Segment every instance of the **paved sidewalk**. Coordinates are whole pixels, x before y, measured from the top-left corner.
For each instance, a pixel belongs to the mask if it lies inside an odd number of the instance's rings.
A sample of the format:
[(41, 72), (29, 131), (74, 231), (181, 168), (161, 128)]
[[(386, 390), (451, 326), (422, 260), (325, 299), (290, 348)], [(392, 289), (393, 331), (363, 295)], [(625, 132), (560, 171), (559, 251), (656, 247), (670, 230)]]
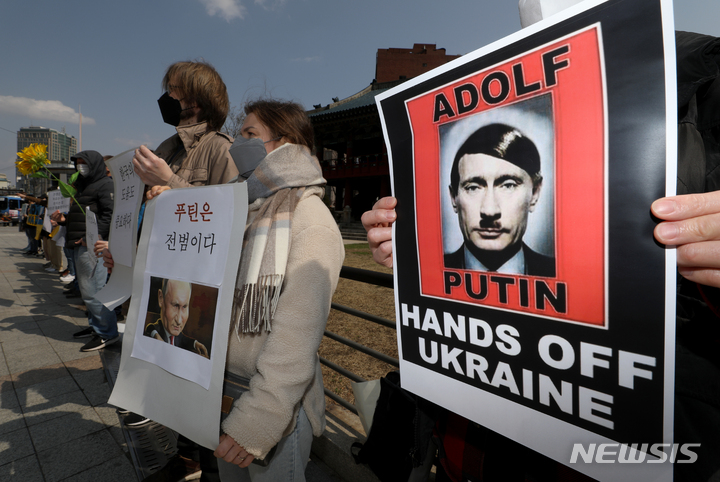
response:
[(67, 299), (62, 293), (62, 285), (56, 273), (50, 274), (43, 269), (44, 258), (22, 256), (20, 251), (26, 244), (26, 236), (14, 227), (0, 227), (0, 345), (2, 352), (0, 363), (0, 481), (38, 482), (75, 481), (137, 481), (135, 472), (128, 456), (115, 408), (107, 404), (110, 393), (98, 352), (84, 353), (79, 350), (86, 340), (73, 340), (72, 333), (87, 326), (86, 316), (79, 299)]

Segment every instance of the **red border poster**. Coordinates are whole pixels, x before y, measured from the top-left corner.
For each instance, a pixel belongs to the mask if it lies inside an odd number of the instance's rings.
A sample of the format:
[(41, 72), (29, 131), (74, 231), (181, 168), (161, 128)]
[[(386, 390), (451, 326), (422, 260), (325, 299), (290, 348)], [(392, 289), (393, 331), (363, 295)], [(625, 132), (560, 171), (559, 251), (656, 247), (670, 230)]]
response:
[[(672, 479), (673, 376), (674, 372), (675, 254), (655, 244), (649, 206), (657, 198), (674, 193), (676, 157), (676, 97), (672, 5), (667, 0), (595, 0), (576, 5), (563, 13), (409, 81), (376, 97), (389, 152), (397, 216), (393, 232), (396, 309), (402, 387), (516, 442), (598, 480), (660, 481)], [(597, 464), (597, 447), (609, 447), (630, 463)]]
[[(417, 231), (422, 294), (535, 314), (556, 319), (605, 326), (605, 134), (605, 101), (602, 70), (600, 26), (596, 24), (590, 28), (536, 49), (408, 101), (407, 108), (412, 128), (415, 163)], [(548, 214), (538, 220), (540, 236), (548, 239), (546, 252), (555, 260), (556, 276), (546, 277), (495, 275), (480, 271), (447, 269), (442, 256), (458, 247), (444, 241), (442, 201), (448, 201), (447, 189), (454, 145), (441, 156), (442, 140), (453, 143), (452, 131), (466, 132), (478, 126), (502, 121), (521, 126), (529, 137), (544, 136), (545, 152), (541, 198)], [(580, 219), (583, 230), (576, 229)]]

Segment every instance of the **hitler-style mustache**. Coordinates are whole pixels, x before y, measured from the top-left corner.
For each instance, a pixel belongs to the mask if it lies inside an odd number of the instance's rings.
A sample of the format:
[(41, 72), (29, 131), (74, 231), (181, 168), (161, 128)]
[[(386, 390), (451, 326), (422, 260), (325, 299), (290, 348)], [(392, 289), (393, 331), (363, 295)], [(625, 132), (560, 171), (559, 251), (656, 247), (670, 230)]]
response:
[(481, 218), (479, 225), (479, 229), (486, 229), (497, 230), (507, 232), (507, 229), (503, 228), (503, 227), (497, 218)]

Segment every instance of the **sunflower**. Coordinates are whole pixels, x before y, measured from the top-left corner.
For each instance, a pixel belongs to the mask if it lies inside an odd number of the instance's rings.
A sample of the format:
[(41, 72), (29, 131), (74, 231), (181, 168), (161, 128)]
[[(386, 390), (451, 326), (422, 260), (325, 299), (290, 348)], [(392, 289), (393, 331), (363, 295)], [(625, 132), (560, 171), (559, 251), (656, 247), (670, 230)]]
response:
[[(51, 162), (47, 157), (47, 145), (43, 144), (34, 143), (17, 153), (17, 156), (22, 160), (17, 162), (18, 168), (24, 174), (27, 174), (36, 172)], [(25, 162), (30, 163), (30, 172), (25, 173), (19, 164)], [(24, 166), (27, 171), (27, 163)]]
[(16, 165), (18, 170), (21, 174), (26, 175), (31, 174), (33, 171), (33, 165), (30, 161), (24, 160), (20, 160), (22, 161), (16, 161)]

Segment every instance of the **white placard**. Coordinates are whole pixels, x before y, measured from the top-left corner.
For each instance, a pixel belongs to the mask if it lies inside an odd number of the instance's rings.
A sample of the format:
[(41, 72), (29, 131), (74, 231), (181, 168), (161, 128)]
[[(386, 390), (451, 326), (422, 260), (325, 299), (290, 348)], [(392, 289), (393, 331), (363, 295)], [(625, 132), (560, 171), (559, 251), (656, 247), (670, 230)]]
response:
[[(50, 221), (50, 217), (54, 212), (59, 211), (62, 213), (68, 213), (72, 199), (64, 197), (59, 189), (48, 192), (48, 202), (43, 224), (43, 228), (50, 233), (53, 229)], [(57, 234), (53, 239), (57, 242)]]
[(88, 205), (85, 210), (86, 212), (86, 238), (87, 250), (90, 258), (95, 265), (97, 262), (97, 258), (94, 253), (94, 245), (99, 239), (98, 227), (97, 220), (95, 213), (90, 210)]
[(138, 215), (142, 202), (143, 192), (145, 185), (134, 172), (132, 160), (135, 150), (131, 149), (112, 158), (106, 163), (111, 172), (114, 183), (114, 209), (109, 234), (110, 247), (115, 265), (119, 264), (132, 267), (136, 250), (137, 238)]
[[(226, 258), (231, 242), (230, 229), (233, 216), (233, 205), (229, 201), (227, 186), (213, 186), (199, 189), (170, 190), (157, 197), (156, 215), (148, 249), (147, 271), (166, 278), (194, 282), (211, 286), (219, 286), (222, 280), (217, 274), (224, 271)], [(233, 245), (236, 246), (241, 240), (235, 239)]]
[[(147, 203), (142, 234), (133, 271), (133, 290), (123, 343), (119, 374), (109, 403), (143, 415), (176, 431), (212, 450), (218, 446), (221, 398), (234, 289), (241, 252), (240, 248), (247, 216), (247, 187), (243, 183), (209, 187), (188, 188), (168, 191)], [(162, 278), (193, 284), (189, 306), (214, 307), (211, 342), (203, 343), (210, 355), (207, 359), (188, 349), (170, 345), (145, 334), (147, 325), (157, 322), (151, 307), (159, 305), (157, 285)], [(185, 218), (190, 216), (187, 207), (197, 202), (200, 208), (207, 202), (206, 221), (199, 215), (197, 223)], [(183, 334), (194, 323), (199, 326), (199, 320), (193, 318), (191, 309)], [(188, 233), (188, 242), (184, 250), (179, 237), (180, 229)], [(184, 204), (186, 213), (177, 218), (178, 204)], [(175, 233), (175, 245), (167, 243), (169, 233)], [(204, 237), (214, 235), (214, 244), (211, 248)], [(192, 244), (192, 236), (202, 240), (202, 244)], [(217, 292), (215, 301), (207, 294)], [(228, 249), (232, 241), (234, 250)]]

